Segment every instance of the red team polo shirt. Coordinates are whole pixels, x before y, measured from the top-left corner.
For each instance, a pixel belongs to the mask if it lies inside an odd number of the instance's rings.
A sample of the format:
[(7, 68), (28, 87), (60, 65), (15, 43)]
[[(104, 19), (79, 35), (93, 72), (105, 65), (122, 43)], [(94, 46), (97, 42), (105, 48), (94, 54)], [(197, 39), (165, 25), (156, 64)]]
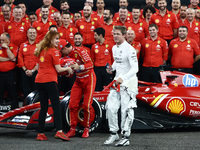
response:
[[(49, 9), (49, 17), (50, 19), (54, 19), (53, 15), (55, 12), (59, 12), (55, 7), (51, 6)], [(36, 13), (36, 14), (38, 18), (39, 21), (41, 18), (40, 8), (38, 8), (35, 13)]]
[(33, 27), (37, 30), (37, 36), (36, 41), (39, 41), (37, 42), (41, 41), (49, 30), (49, 27), (52, 25), (56, 25), (56, 22), (54, 20), (48, 19), (48, 20), (45, 25), (44, 23), (43, 23), (41, 19), (39, 19), (39, 20), (34, 22), (32, 26)]
[(18, 62), (17, 66), (20, 67), (21, 67), (25, 66), (28, 70), (32, 70), (36, 65), (38, 62), (38, 57), (35, 56), (34, 53), (37, 49), (36, 47), (36, 43), (35, 43), (31, 45), (28, 41), (26, 42), (22, 44), (21, 44), (18, 54)]
[(159, 13), (159, 12), (154, 13), (156, 14), (152, 14), (150, 20), (149, 25), (153, 23), (157, 25), (159, 30), (158, 31), (158, 36), (166, 40), (171, 40), (173, 37), (173, 29), (178, 29), (179, 26), (178, 21), (175, 14), (171, 13), (167, 10), (167, 11), (163, 18)]
[(38, 73), (35, 80), (36, 83), (40, 83), (53, 82), (53, 81), (57, 83), (58, 83), (57, 80), (57, 72), (55, 68), (55, 65), (59, 65), (60, 64), (59, 59), (59, 51), (55, 48), (50, 48), (47, 50), (42, 50), (42, 52), (40, 54), (38, 60), (39, 58), (39, 68)]
[(130, 44), (136, 49), (140, 51), (137, 53), (137, 59), (139, 60), (141, 49), (141, 43), (139, 42), (134, 41)]
[(30, 27), (30, 24), (28, 22), (24, 22), (20, 21), (21, 22), (16, 22), (13, 20), (9, 21), (8, 21), (5, 26), (5, 31), (9, 33), (11, 38), (11, 43), (12, 43), (18, 46), (19, 48), (21, 44), (27, 41), (27, 32)]
[(0, 24), (0, 35), (5, 32), (3, 24)]
[(146, 67), (158, 67), (163, 64), (163, 60), (167, 60), (168, 58), (168, 46), (167, 42), (163, 39), (159, 37), (154, 41), (149, 37), (147, 38), (145, 38), (142, 42), (142, 55), (144, 59), (143, 62), (143, 66)]
[(196, 42), (196, 41), (190, 38), (188, 38), (184, 41), (182, 42), (178, 37), (170, 42), (169, 49), (169, 55), (172, 56), (171, 61), (172, 67), (175, 68), (193, 68), (194, 59), (194, 55), (199, 55), (200, 53), (199, 47)]
[(91, 58), (94, 64), (94, 66), (98, 67), (105, 66), (106, 66), (107, 62), (108, 63), (111, 65), (113, 63), (113, 59), (112, 50), (113, 45), (112, 45), (106, 41), (104, 41), (104, 42), (101, 46), (99, 42), (96, 43), (92, 46), (91, 51)]
[[(5, 62), (0, 62), (0, 72), (7, 72), (12, 70), (15, 69), (16, 65), (16, 62), (10, 61), (3, 61)], [(11, 51), (15, 56), (15, 57), (17, 56), (17, 52), (18, 48), (17, 46), (11, 43), (10, 42), (9, 48)], [(0, 46), (0, 57), (5, 57), (7, 58), (8, 56), (5, 48), (4, 48)]]
[(98, 23), (95, 19), (96, 18), (91, 18), (91, 19), (88, 23), (85, 19), (85, 18), (81, 19), (80, 19), (76, 21), (76, 26), (81, 34), (82, 34), (83, 38), (83, 43), (81, 44), (86, 45), (91, 45), (95, 43), (94, 35), (94, 31), (97, 27), (98, 29), (99, 24)]
[[(115, 21), (119, 20), (119, 12), (118, 12), (114, 14), (113, 21)], [(128, 11), (127, 19), (125, 20), (130, 21), (131, 21), (133, 17), (132, 18), (132, 13)]]
[(130, 29), (134, 30), (136, 36), (134, 40), (134, 41), (141, 42), (145, 37), (149, 36), (148, 25), (146, 22), (141, 19), (138, 19), (140, 20), (136, 23), (135, 23), (132, 21), (125, 24), (125, 25), (127, 28), (127, 30), (132, 30)]
[(68, 41), (70, 44), (74, 45), (74, 34), (78, 32), (78, 29), (76, 27), (69, 25), (68, 28), (65, 28), (62, 24), (62, 26), (58, 28), (58, 32), (60, 33), (60, 39), (64, 39)]

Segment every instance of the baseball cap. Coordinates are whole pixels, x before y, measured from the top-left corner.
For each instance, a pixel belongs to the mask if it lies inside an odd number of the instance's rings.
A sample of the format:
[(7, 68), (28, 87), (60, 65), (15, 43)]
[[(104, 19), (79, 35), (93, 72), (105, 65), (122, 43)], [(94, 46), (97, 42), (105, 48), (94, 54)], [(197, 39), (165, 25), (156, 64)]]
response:
[(60, 41), (58, 45), (58, 49), (60, 50), (64, 48), (68, 43), (69, 42), (64, 39), (60, 39)]

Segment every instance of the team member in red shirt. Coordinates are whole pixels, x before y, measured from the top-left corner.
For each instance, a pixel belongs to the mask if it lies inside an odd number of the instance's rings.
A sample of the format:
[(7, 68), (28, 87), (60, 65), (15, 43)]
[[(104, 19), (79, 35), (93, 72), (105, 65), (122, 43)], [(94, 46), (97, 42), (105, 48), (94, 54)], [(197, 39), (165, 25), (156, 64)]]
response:
[(195, 9), (195, 20), (199, 22), (200, 20), (200, 9)]
[(13, 10), (13, 18), (14, 16), (13, 20), (10, 21), (6, 23), (5, 27), (5, 31), (9, 33), (11, 37), (11, 43), (15, 44), (16, 45), (19, 47), (23, 42), (27, 41), (27, 30), (29, 29), (30, 25), (28, 22), (25, 22), (21, 20), (22, 14), (22, 8), (20, 6), (16, 6)]
[[(119, 0), (119, 8), (124, 7), (126, 7), (127, 9), (129, 2), (128, 4), (128, 0)], [(115, 21), (119, 20), (120, 17), (119, 12), (117, 12), (114, 14), (113, 21)], [(127, 10), (128, 11), (127, 14), (127, 19), (129, 22), (132, 18), (132, 13)]]
[(169, 12), (173, 13), (178, 17), (180, 15), (180, 11), (181, 1), (179, 0), (172, 0), (171, 7), (172, 5), (172, 10)]
[(176, 37), (177, 33), (177, 30), (179, 26), (177, 19), (175, 14), (169, 12), (166, 7), (167, 5), (167, 4), (166, 0), (158, 0), (158, 2), (159, 12), (157, 12), (151, 16), (151, 18), (149, 24), (151, 24), (153, 23), (157, 25), (159, 30), (158, 31), (158, 36), (164, 39), (165, 39), (169, 44), (171, 40)]
[(5, 32), (3, 24), (0, 24), (0, 35)]
[(78, 11), (74, 13), (74, 22), (75, 24), (77, 20), (82, 19), (82, 15), (81, 12)]
[(68, 71), (69, 73), (73, 73), (70, 67), (63, 68), (60, 66), (59, 57), (59, 51), (57, 50), (59, 41), (59, 33), (54, 31), (49, 31), (45, 36), (44, 38), (39, 44), (35, 53), (39, 60), (39, 66), (38, 73), (35, 80), (37, 89), (38, 89), (40, 97), (41, 110), (40, 111), (38, 125), (38, 131), (37, 140), (47, 140), (47, 138), (44, 133), (45, 121), (46, 115), (48, 108), (48, 99), (50, 99), (54, 113), (54, 121), (56, 128), (56, 132), (57, 130), (55, 137), (64, 140), (70, 140), (62, 131), (62, 121), (60, 108), (60, 104), (58, 91), (57, 84), (57, 72), (61, 72)]
[(33, 22), (37, 21), (37, 14), (36, 16), (35, 12), (31, 12), (28, 14), (29, 20), (29, 21), (32, 27)]
[(131, 29), (129, 30), (127, 30), (126, 35), (126, 41), (135, 48), (137, 55), (137, 59), (139, 60), (141, 48), (141, 43), (136, 41), (135, 40), (135, 36), (136, 38), (135, 32)]
[(127, 30), (131, 30), (131, 29), (135, 31), (135, 34), (136, 36), (134, 40), (141, 43), (141, 42), (145, 37), (149, 36), (148, 30), (148, 26), (146, 22), (142, 20), (139, 16), (140, 16), (140, 8), (136, 6), (135, 5), (132, 9), (132, 15), (133, 17), (132, 21), (131, 21), (127, 23), (125, 23), (125, 25), (127, 28)]
[[(49, 10), (48, 18), (53, 19), (53, 14), (56, 12), (60, 12), (50, 4), (54, 3), (53, 2), (53, 0), (43, 0), (43, 4), (47, 6)], [(38, 20), (42, 18), (41, 8), (40, 8), (35, 11), (37, 12), (35, 12), (38, 18)]]
[(71, 25), (70, 26), (71, 16), (69, 12), (64, 12), (62, 15), (62, 24), (63, 24), (62, 26), (58, 28), (58, 32), (59, 32), (61, 37), (59, 38), (67, 40), (70, 44), (74, 45), (74, 35), (77, 31), (78, 33), (78, 29), (75, 27)]
[(148, 5), (144, 7), (143, 12), (144, 20), (148, 25), (149, 27), (149, 22), (152, 14), (156, 13), (156, 12), (155, 8), (150, 5)]
[(168, 58), (168, 45), (166, 41), (158, 36), (158, 26), (154, 24), (150, 24), (152, 25), (149, 25), (149, 31), (150, 37), (146, 38), (142, 41), (142, 56), (144, 60), (143, 61), (143, 69), (142, 76), (144, 81), (151, 82), (158, 82), (159, 80), (159, 66), (165, 64)]
[[(155, 10), (155, 12), (159, 12), (160, 11), (156, 8), (155, 8), (154, 4), (155, 5), (156, 0), (146, 0), (146, 6), (144, 7), (149, 6), (150, 6), (154, 8)], [(145, 17), (144, 13), (143, 15), (144, 9), (141, 9), (140, 12), (140, 18), (144, 19)]]
[(112, 49), (113, 45), (112, 45), (105, 40), (104, 38), (105, 34), (105, 30), (102, 28), (98, 28), (94, 30), (94, 36), (97, 43), (94, 44), (91, 49), (91, 58), (94, 64), (94, 69), (97, 79), (95, 91), (102, 91), (104, 86), (108, 85), (112, 80), (112, 75), (107, 73), (106, 70), (106, 64), (112, 65), (113, 61)]
[[(192, 39), (187, 37), (188, 33), (188, 30), (186, 26), (180, 26), (178, 30), (178, 33), (179, 37), (171, 41), (169, 47), (169, 58), (171, 58), (171, 64), (173, 69), (176, 70), (184, 72), (191, 73), (193, 72), (193, 64), (200, 56), (200, 52), (199, 47), (196, 42), (196, 41)], [(194, 55), (196, 56), (194, 59)]]
[(4, 25), (5, 27), (6, 23), (6, 22), (11, 21), (12, 18), (13, 20), (13, 17), (11, 17), (11, 7), (7, 4), (6, 4), (2, 6), (2, 15), (0, 17), (0, 23)]
[(26, 7), (25, 3), (21, 2), (17, 5), (20, 6), (22, 9), (22, 19), (21, 20), (25, 22), (26, 21), (30, 22), (29, 21), (29, 18), (27, 14), (26, 13)]
[(105, 29), (105, 34), (104, 39), (105, 37), (106, 41), (114, 45), (115, 45), (115, 43), (113, 37), (113, 28), (115, 24), (114, 20), (113, 22), (114, 10), (111, 8), (106, 8), (104, 11), (104, 17), (103, 15), (104, 19), (104, 23), (100, 26)]
[(94, 14), (95, 14), (98, 19), (99, 25), (102, 25), (104, 22), (104, 16), (103, 18), (105, 4), (104, 1), (105, 0), (97, 0), (96, 4), (97, 10)]
[(184, 24), (184, 20), (185, 21), (187, 17), (185, 16), (187, 16), (186, 12), (187, 8), (187, 5), (182, 5), (180, 8), (180, 14), (177, 18), (179, 23), (179, 25)]
[[(92, 9), (93, 9), (94, 5), (94, 1), (92, 0), (85, 0), (84, 6), (90, 6), (91, 8)], [(95, 15), (96, 17), (95, 13), (96, 12), (92, 10), (91, 12), (92, 19), (93, 18), (94, 18)], [(83, 12), (85, 11), (83, 10), (80, 11), (83, 17), (85, 17)]]
[[(15, 0), (4, 0), (5, 4), (9, 5), (11, 9), (11, 15), (13, 11), (13, 10), (16, 5), (13, 4)], [(2, 7), (0, 7), (0, 12), (1, 14), (0, 15), (2, 15)]]
[(40, 8), (41, 12), (40, 10), (42, 16), (41, 17), (41, 18), (37, 20), (39, 21), (35, 21), (32, 26), (37, 30), (37, 37), (36, 39), (38, 42), (42, 40), (48, 31), (49, 27), (49, 26), (54, 25), (56, 25), (56, 22), (53, 20), (48, 18), (49, 12), (49, 8), (45, 5), (44, 5)]
[(16, 61), (17, 51), (18, 47), (10, 42), (10, 35), (7, 33), (2, 33), (0, 39), (1, 40), (0, 47), (0, 86), (0, 101), (1, 105), (3, 103), (4, 93), (7, 88), (8, 92), (9, 96), (10, 94), (10, 99), (12, 100), (11, 107), (11, 109), (18, 107), (16, 96), (16, 88), (15, 73)]
[(54, 21), (56, 22), (57, 26), (58, 27), (62, 26), (62, 20), (60, 12), (55, 12), (54, 15)]
[(37, 33), (35, 28), (31, 27), (27, 32), (28, 41), (22, 44), (21, 45), (18, 54), (18, 62), (17, 66), (20, 68), (22, 68), (21, 72), (22, 84), (22, 88), (25, 99), (26, 98), (28, 94), (35, 90), (36, 89), (35, 84), (35, 77), (37, 73), (38, 67), (38, 59), (34, 54), (34, 53), (36, 50), (36, 43), (37, 45), (36, 39)]
[(83, 41), (83, 45), (88, 47), (91, 48), (91, 47), (95, 42), (94, 35), (94, 31), (99, 25), (97, 21), (93, 18), (91, 17), (92, 9), (90, 6), (84, 6), (83, 12), (84, 18), (76, 21), (76, 26), (78, 29), (78, 30), (82, 35), (84, 40)]
[(199, 1), (200, 0), (190, 0), (190, 6), (189, 4), (188, 8), (200, 9), (199, 5), (198, 7)]
[(67, 137), (71, 137), (75, 135), (75, 131), (77, 123), (78, 116), (77, 115), (79, 107), (79, 104), (82, 97), (84, 94), (83, 103), (84, 117), (83, 121), (84, 125), (84, 131), (82, 135), (83, 139), (89, 137), (90, 117), (90, 113), (93, 101), (93, 95), (96, 83), (96, 77), (93, 69), (93, 65), (92, 61), (90, 57), (84, 48), (78, 47), (72, 47), (70, 43), (69, 43), (62, 49), (62, 53), (67, 55), (71, 58), (75, 58), (75, 63), (70, 66), (75, 70), (76, 74), (76, 79), (71, 91), (69, 106), (70, 114), (70, 130), (66, 135)]
[(192, 8), (188, 8), (186, 12), (187, 14), (187, 19), (181, 24), (180, 25), (180, 26), (184, 25), (185, 26), (188, 28), (188, 33), (187, 37), (190, 38), (194, 39), (196, 41), (198, 45), (200, 45), (200, 41), (199, 43), (200, 37), (199, 39), (200, 33), (200, 24), (199, 22), (195, 20), (195, 10)]
[(119, 10), (119, 18), (115, 21), (115, 25), (118, 26), (125, 26), (128, 21), (129, 23), (128, 17), (127, 19), (128, 13), (128, 9), (126, 7), (122, 6)]

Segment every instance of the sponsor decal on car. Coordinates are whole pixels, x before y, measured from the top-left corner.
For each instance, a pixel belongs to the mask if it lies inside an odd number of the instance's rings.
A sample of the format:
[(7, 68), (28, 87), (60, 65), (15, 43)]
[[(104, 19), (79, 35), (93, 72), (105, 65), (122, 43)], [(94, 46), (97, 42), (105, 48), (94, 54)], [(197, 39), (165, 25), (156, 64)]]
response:
[(190, 74), (186, 74), (185, 76), (184, 74), (182, 81), (184, 86), (187, 87), (198, 87), (198, 80), (197, 80), (195, 76), (194, 78), (194, 76)]
[(172, 98), (168, 101), (166, 105), (166, 109), (168, 112), (181, 115), (184, 111), (185, 113), (186, 107), (186, 105), (184, 101), (179, 97), (174, 97)]

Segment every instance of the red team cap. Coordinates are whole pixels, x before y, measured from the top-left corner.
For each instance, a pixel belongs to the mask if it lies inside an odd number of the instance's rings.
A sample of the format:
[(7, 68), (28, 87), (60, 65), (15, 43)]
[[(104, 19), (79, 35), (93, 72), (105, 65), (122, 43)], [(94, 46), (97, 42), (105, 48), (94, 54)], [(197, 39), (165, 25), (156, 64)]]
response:
[(69, 42), (64, 39), (60, 39), (60, 41), (58, 47), (59, 50), (63, 49), (68, 43)]

